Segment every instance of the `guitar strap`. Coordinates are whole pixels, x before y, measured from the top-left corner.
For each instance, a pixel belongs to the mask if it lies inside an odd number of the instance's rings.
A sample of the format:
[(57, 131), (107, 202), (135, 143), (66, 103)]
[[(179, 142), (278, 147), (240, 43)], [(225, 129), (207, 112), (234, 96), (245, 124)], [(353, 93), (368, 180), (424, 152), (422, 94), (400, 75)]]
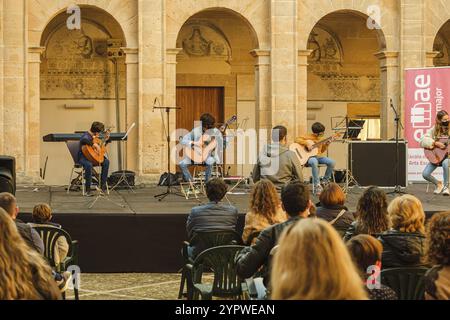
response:
[(345, 209), (342, 209), (336, 217), (336, 218), (331, 221), (330, 222), (331, 225), (335, 225), (333, 224), (336, 223), (341, 216), (342, 218), (342, 215), (344, 215), (346, 211)]

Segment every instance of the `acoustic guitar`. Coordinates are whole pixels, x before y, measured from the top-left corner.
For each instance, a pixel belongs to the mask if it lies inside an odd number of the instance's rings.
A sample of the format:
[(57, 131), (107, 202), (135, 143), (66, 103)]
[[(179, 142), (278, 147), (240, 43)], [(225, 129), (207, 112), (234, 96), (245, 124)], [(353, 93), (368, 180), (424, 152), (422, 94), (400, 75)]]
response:
[(100, 148), (98, 152), (93, 146), (85, 145), (83, 145), (81, 149), (83, 154), (86, 158), (88, 160), (95, 166), (99, 166), (104, 162), (105, 156), (107, 152), (106, 146), (106, 142), (108, 139), (112, 128), (108, 128), (105, 132), (96, 137), (93, 137), (93, 143), (99, 145)]
[(442, 143), (447, 147), (443, 149), (435, 147), (431, 148), (425, 148), (424, 151), (426, 157), (430, 162), (431, 163), (435, 165), (440, 165), (445, 158), (450, 154), (450, 137), (442, 137), (438, 139), (437, 140), (437, 141)]
[[(313, 144), (309, 150), (304, 146), (297, 143), (294, 143), (290, 145), (289, 149), (294, 152), (297, 156), (302, 166), (303, 166), (307, 163), (310, 158), (316, 156), (319, 152), (319, 147), (323, 145), (323, 144), (330, 143), (337, 139), (338, 137), (342, 135), (342, 133), (336, 133), (336, 134), (332, 136)], [(311, 141), (312, 143), (311, 139), (306, 141)]]
[[(190, 159), (195, 163), (201, 163), (205, 162), (212, 152), (216, 149), (217, 145), (217, 140), (213, 137), (212, 137), (205, 133), (199, 140), (196, 145), (185, 146), (183, 150), (184, 150), (184, 155)], [(237, 121), (237, 117), (238, 116), (234, 115), (225, 123), (219, 128), (220, 132), (224, 133), (228, 126), (233, 123)]]

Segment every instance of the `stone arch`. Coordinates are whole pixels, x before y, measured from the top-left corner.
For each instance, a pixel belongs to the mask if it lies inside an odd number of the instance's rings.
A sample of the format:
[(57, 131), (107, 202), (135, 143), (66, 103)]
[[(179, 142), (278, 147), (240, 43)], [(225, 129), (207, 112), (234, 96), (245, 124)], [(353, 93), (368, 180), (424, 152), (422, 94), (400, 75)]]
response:
[(444, 23), (437, 33), (433, 43), (433, 50), (432, 50), (434, 58), (433, 63), (434, 66), (450, 66), (450, 19), (445, 23)]
[(425, 21), (426, 21), (425, 28), (425, 32), (426, 40), (425, 44), (427, 52), (432, 52), (435, 40), (439, 32), (445, 24), (449, 22), (450, 16), (450, 6), (446, 5), (444, 1), (427, 1), (427, 7)]
[[(252, 34), (254, 49), (261, 47), (270, 47), (270, 38), (268, 32), (264, 28), (264, 24), (270, 23), (269, 17), (267, 0), (262, 0), (260, 6), (246, 5), (247, 3), (251, 3), (251, 0), (244, 0), (240, 1), (234, 0), (229, 0), (226, 7), (219, 6), (213, 7), (204, 4), (205, 1), (195, 1), (189, 6), (179, 6), (175, 11), (176, 1), (168, 5), (170, 6), (174, 6), (173, 10), (168, 10), (167, 38), (167, 48), (174, 48), (176, 44), (177, 38), (180, 31), (185, 24), (191, 17), (201, 12), (208, 11), (224, 11), (239, 17), (248, 27), (252, 32)], [(249, 8), (253, 8), (255, 10), (251, 12)]]

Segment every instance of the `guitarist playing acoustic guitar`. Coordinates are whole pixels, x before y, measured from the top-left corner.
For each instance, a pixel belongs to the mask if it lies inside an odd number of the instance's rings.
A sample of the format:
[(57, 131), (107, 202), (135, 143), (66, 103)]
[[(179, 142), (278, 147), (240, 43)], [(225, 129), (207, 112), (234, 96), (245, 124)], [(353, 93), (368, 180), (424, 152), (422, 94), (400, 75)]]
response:
[[(201, 126), (196, 127), (181, 139), (180, 143), (185, 147), (195, 149), (193, 148), (201, 149), (213, 142), (217, 146), (226, 146), (227, 140), (223, 143), (222, 131), (215, 127), (215, 119), (210, 113), (204, 113), (200, 118)], [(210, 179), (213, 165), (217, 163), (222, 163), (221, 160), (222, 156), (220, 153), (224, 149), (220, 147), (215, 147), (205, 155), (200, 157), (203, 161), (201, 162), (206, 165), (205, 176), (205, 183)], [(193, 181), (193, 179), (188, 168), (196, 160), (191, 156), (185, 154), (182, 161), (179, 164), (183, 174), (184, 179), (187, 183)], [(226, 126), (222, 129), (226, 131)], [(212, 136), (215, 141), (214, 142)]]
[[(327, 165), (327, 169), (324, 178), (324, 184), (330, 181), (334, 172), (335, 162), (334, 160), (324, 156), (327, 149), (332, 140), (330, 139), (322, 144), (318, 146), (318, 152), (317, 156), (310, 157), (306, 163), (307, 166), (311, 167), (312, 171), (313, 181), (313, 193), (317, 195), (321, 193), (323, 189), (320, 183), (319, 172), (318, 164), (323, 164)], [(324, 137), (325, 127), (322, 123), (317, 122), (312, 125), (312, 134), (300, 136), (295, 139), (295, 143), (305, 147), (309, 152), (313, 145), (321, 141)]]
[[(449, 165), (450, 160), (448, 156), (449, 152), (449, 142), (450, 137), (449, 128), (449, 121), (450, 121), (448, 112), (442, 110), (437, 113), (435, 122), (435, 126), (428, 130), (426, 134), (422, 136), (420, 144), (425, 150), (425, 154), (430, 162), (425, 168), (422, 175), (423, 175), (424, 179), (430, 182), (436, 186), (434, 193), (437, 194), (442, 194), (446, 196), (450, 196), (449, 185)], [(444, 182), (442, 183), (432, 176), (432, 174), (439, 166), (443, 167)]]
[[(102, 153), (101, 146), (97, 143), (94, 142), (100, 137), (100, 133), (104, 133), (105, 127), (103, 123), (99, 122), (93, 122), (89, 131), (85, 132), (80, 139), (80, 150), (78, 156), (78, 162), (83, 166), (85, 173), (85, 196), (93, 196), (91, 189), (92, 175), (92, 171), (94, 164), (92, 161), (87, 158), (83, 152), (86, 146), (92, 147), (93, 150), (98, 154)], [(108, 157), (103, 157), (101, 163), (95, 163), (95, 165), (101, 165), (102, 168), (101, 173), (101, 187), (102, 191), (106, 191), (106, 184), (108, 175), (109, 165), (110, 163)], [(106, 145), (110, 142), (109, 133), (106, 133), (104, 140)]]

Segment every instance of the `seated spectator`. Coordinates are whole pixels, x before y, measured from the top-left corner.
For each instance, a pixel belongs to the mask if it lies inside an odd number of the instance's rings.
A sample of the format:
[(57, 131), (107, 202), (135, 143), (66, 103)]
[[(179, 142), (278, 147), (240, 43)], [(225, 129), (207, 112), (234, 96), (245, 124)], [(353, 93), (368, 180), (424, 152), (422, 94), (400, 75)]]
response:
[(376, 237), (379, 234), (385, 231), (389, 230), (389, 219), (387, 211), (387, 200), (385, 192), (377, 187), (373, 186), (364, 191), (364, 192), (358, 201), (357, 208), (355, 215), (356, 219), (351, 225), (344, 236), (344, 240), (347, 241), (354, 236), (361, 234), (368, 234)]
[(39, 235), (30, 225), (25, 223), (17, 218), (19, 211), (17, 204), (16, 198), (12, 194), (4, 192), (5, 193), (0, 193), (0, 208), (3, 208), (10, 216), (14, 220), (18, 230), (20, 234), (28, 245), (35, 250), (41, 254), (44, 254), (44, 245), (42, 240)]
[[(261, 180), (255, 184), (251, 196), (250, 211), (246, 214), (244, 230), (242, 235), (244, 243), (250, 245), (255, 243), (256, 237), (249, 239), (249, 237), (259, 233), (266, 228), (272, 225), (286, 221), (289, 218), (282, 208), (278, 193), (273, 183), (268, 180)], [(252, 239), (251, 243), (247, 242)]]
[[(381, 260), (383, 248), (381, 242), (372, 236), (361, 234), (350, 239), (347, 243), (347, 247), (359, 271), (366, 289), (371, 300), (398, 300), (398, 297), (394, 290), (389, 287), (379, 283), (380, 287), (376, 288), (374, 283), (371, 283), (370, 277), (374, 272), (368, 268), (376, 265), (378, 267), (378, 271), (381, 271)], [(382, 277), (377, 277), (380, 282)]]
[(425, 219), (425, 214), (420, 200), (411, 195), (405, 195), (393, 199), (388, 208), (389, 215), (392, 225), (392, 229), (381, 234), (379, 238), (383, 245), (382, 262), (383, 268), (407, 267), (424, 265), (425, 231), (424, 223)]
[(278, 249), (275, 254), (271, 277), (272, 299), (281, 300), (364, 300), (368, 298), (357, 270), (340, 236), (330, 224), (320, 219), (304, 219), (286, 229), (280, 239)]
[(284, 210), (291, 217), (285, 222), (273, 225), (263, 230), (258, 236), (255, 244), (250, 247), (244, 248), (238, 255), (236, 259), (238, 276), (242, 279), (250, 278), (264, 265), (263, 275), (265, 284), (268, 285), (269, 275), (269, 258), (271, 250), (275, 247), (284, 229), (288, 226), (295, 223), (300, 220), (309, 216), (309, 210), (312, 205), (310, 198), (309, 188), (305, 185), (299, 182), (295, 182), (287, 185), (283, 188), (281, 194), (282, 206)]
[(43, 299), (54, 300), (60, 299), (61, 295), (55, 282), (50, 268), (41, 256), (33, 249), (29, 247), (19, 233), (13, 221), (9, 215), (4, 209), (0, 208), (0, 296), (0, 300), (18, 300), (22, 299), (33, 300), (39, 300)]
[(316, 212), (316, 216), (329, 222), (334, 226), (339, 233), (343, 236), (345, 232), (355, 220), (353, 214), (347, 210), (349, 209), (345, 205), (346, 197), (340, 186), (335, 183), (329, 183), (324, 189), (321, 193), (319, 198), (320, 202), (317, 208)]
[[(236, 228), (238, 217), (238, 210), (233, 206), (221, 203), (221, 201), (227, 193), (227, 185), (222, 179), (214, 178), (208, 181), (205, 186), (207, 196), (210, 202), (208, 204), (199, 206), (192, 208), (190, 215), (188, 217), (186, 226), (189, 239), (193, 237), (196, 232), (213, 231), (223, 231), (236, 230)], [(193, 258), (199, 253), (208, 248), (199, 248), (197, 245), (189, 248), (189, 253)]]
[(450, 300), (450, 217), (450, 211), (434, 214), (429, 222), (427, 230), (426, 246), (426, 256), (427, 260), (433, 267), (429, 270), (425, 276), (425, 300)]
[[(61, 229), (61, 225), (51, 222), (52, 216), (52, 210), (48, 204), (43, 203), (36, 205), (33, 209), (32, 216), (33, 222), (31, 225), (32, 227), (41, 226), (50, 226), (55, 227)], [(56, 265), (57, 264), (61, 263), (67, 255), (69, 247), (66, 237), (59, 237), (56, 242), (55, 253), (54, 257)]]

